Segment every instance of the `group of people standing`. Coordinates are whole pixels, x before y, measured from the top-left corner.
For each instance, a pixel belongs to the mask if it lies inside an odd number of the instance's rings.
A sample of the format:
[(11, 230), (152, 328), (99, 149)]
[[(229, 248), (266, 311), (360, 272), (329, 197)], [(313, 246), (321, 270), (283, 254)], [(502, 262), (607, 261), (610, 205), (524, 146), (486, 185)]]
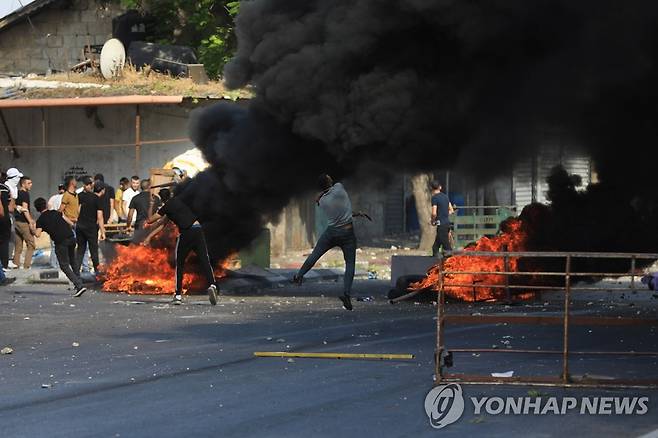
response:
[[(13, 167), (7, 170), (0, 188), (0, 262), (4, 268), (10, 266), (9, 251), (12, 217), (15, 230), (15, 243), (13, 266), (19, 267), (25, 246), (24, 268), (29, 268), (35, 247), (34, 238), (45, 232), (49, 234), (52, 242), (51, 265), (56, 263), (74, 285), (76, 298), (86, 291), (80, 276), (88, 250), (96, 274), (100, 273), (99, 242), (106, 239), (105, 225), (111, 222), (125, 222), (128, 230), (139, 230), (147, 228), (146, 244), (171, 221), (177, 226), (180, 233), (176, 246), (176, 285), (173, 302), (180, 305), (182, 298), (182, 282), (185, 259), (192, 250), (197, 254), (201, 269), (209, 285), (208, 294), (211, 303), (216, 305), (218, 293), (203, 231), (195, 213), (167, 189), (162, 189), (159, 196), (152, 193), (149, 180), (136, 177), (120, 179), (118, 190), (105, 183), (103, 175), (98, 173), (94, 178), (88, 176), (81, 178), (82, 187), (78, 189), (78, 180), (70, 175), (58, 188), (58, 192), (47, 201), (43, 198), (35, 199), (34, 205), (39, 215), (38, 220), (33, 218), (30, 207), (31, 179)], [(328, 225), (305, 262), (292, 279), (293, 283), (301, 284), (303, 277), (323, 255), (333, 247), (341, 247), (346, 265), (343, 294), (340, 298), (345, 309), (352, 310), (351, 291), (354, 275), (357, 243), (352, 218), (362, 216), (370, 219), (366, 213), (353, 213), (349, 196), (341, 183), (335, 183), (329, 175), (324, 174), (319, 177), (320, 192), (315, 201), (328, 218)], [(451, 251), (449, 215), (455, 210), (437, 181), (431, 183), (432, 199), (431, 221), (437, 228), (437, 235), (432, 254), (437, 255), (440, 249)], [(0, 285), (10, 284), (14, 279), (6, 278), (0, 268)]]
[[(184, 264), (189, 253), (193, 251), (197, 254), (201, 271), (208, 282), (207, 292), (211, 305), (217, 304), (218, 291), (203, 232), (197, 216), (190, 208), (167, 189), (161, 189), (159, 195), (152, 193), (150, 180), (134, 176), (130, 179), (121, 177), (117, 190), (105, 183), (102, 173), (92, 178), (87, 176), (77, 179), (70, 175), (58, 188), (58, 192), (47, 201), (43, 197), (34, 200), (34, 206), (39, 215), (36, 221), (31, 214), (29, 194), (32, 184), (30, 178), (20, 175), (17, 196), (7, 195), (7, 211), (13, 210), (24, 217), (24, 221), (15, 220), (16, 246), (14, 260), (18, 266), (22, 250), (18, 240), (25, 242), (28, 249), (25, 255), (25, 267), (29, 268), (34, 247), (34, 238), (45, 232), (50, 236), (52, 246), (51, 265), (56, 263), (75, 287), (74, 297), (79, 297), (87, 290), (80, 276), (88, 253), (91, 259), (95, 275), (100, 273), (99, 242), (106, 239), (105, 225), (109, 223), (126, 223), (126, 231), (143, 230), (149, 234), (143, 239), (147, 243), (171, 221), (178, 227), (179, 235), (175, 250), (176, 268), (173, 304), (182, 303)], [(177, 175), (180, 181), (185, 175), (180, 170)], [(0, 185), (9, 191), (9, 186)], [(10, 168), (9, 175), (14, 174)]]
[[(75, 296), (80, 296), (85, 290), (80, 275), (85, 272), (91, 272), (89, 258), (95, 274), (100, 272), (99, 242), (106, 239), (105, 224), (127, 222), (129, 227), (141, 228), (152, 210), (159, 208), (160, 198), (150, 199), (150, 182), (135, 176), (121, 179), (117, 190), (105, 182), (102, 174), (81, 177), (67, 176), (58, 187), (58, 191), (47, 200), (39, 198), (34, 201), (34, 207), (39, 214), (38, 220), (33, 214), (30, 199), (32, 188), (32, 179), (15, 168), (9, 168), (0, 178), (0, 264), (0, 285), (11, 284), (16, 279), (6, 277), (5, 269), (30, 269), (36, 247), (35, 240), (44, 231), (51, 236), (51, 266), (62, 270), (75, 286)], [(13, 234), (13, 257), (9, 258)]]

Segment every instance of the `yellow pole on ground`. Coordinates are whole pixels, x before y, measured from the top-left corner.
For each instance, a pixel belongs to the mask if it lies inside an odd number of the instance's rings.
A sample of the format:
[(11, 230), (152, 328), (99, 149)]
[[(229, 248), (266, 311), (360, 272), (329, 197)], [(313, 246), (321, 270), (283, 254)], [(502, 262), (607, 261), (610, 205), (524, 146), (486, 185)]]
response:
[(254, 356), (259, 357), (286, 357), (309, 358), (341, 359), (374, 359), (385, 360), (408, 359), (413, 359), (415, 355), (409, 354), (380, 354), (358, 353), (323, 353), (301, 352), (254, 352)]

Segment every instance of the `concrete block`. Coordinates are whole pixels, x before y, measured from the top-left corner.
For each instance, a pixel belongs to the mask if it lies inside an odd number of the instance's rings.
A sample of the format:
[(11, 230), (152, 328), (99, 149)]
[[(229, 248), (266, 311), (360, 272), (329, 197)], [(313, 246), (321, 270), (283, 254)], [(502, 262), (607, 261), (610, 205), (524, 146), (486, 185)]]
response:
[(81, 49), (85, 47), (86, 45), (90, 44), (94, 44), (95, 41), (93, 36), (87, 34), (85, 35), (78, 35), (76, 38), (76, 47), (80, 48)]
[(428, 256), (394, 256), (391, 257), (391, 283), (392, 287), (395, 287), (398, 278), (405, 275), (425, 275), (430, 268), (439, 262), (440, 258)]
[(194, 83), (201, 84), (206, 84), (209, 80), (207, 75), (203, 64), (188, 64), (188, 74)]
[(68, 34), (63, 36), (63, 47), (70, 49), (71, 49), (77, 46), (77, 36)]
[(62, 36), (51, 35), (51, 36), (47, 38), (47, 43), (48, 47), (53, 48), (58, 48), (63, 47), (64, 43), (64, 40)]
[[(89, 33), (90, 24), (79, 21), (76, 21), (66, 25), (66, 33), (74, 35), (85, 35)], [(92, 30), (94, 27), (92, 25)]]
[(85, 10), (80, 13), (80, 18), (83, 23), (96, 23), (100, 20), (99, 16), (94, 9), (87, 9), (89, 10)]
[(107, 40), (111, 39), (112, 37), (111, 33), (107, 34), (103, 34), (101, 35), (97, 34), (94, 38), (95, 44), (100, 45), (100, 44), (104, 44)]
[(48, 62), (46, 59), (40, 58), (32, 58), (30, 61), (30, 72), (39, 73), (45, 73), (48, 68)]

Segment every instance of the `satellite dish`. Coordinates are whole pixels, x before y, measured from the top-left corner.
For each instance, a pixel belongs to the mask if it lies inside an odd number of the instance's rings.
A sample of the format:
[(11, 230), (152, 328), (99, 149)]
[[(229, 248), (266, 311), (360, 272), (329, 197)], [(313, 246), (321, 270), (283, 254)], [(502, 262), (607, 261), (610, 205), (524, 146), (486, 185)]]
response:
[(103, 45), (100, 56), (100, 67), (103, 77), (107, 79), (115, 78), (121, 75), (121, 72), (125, 63), (126, 52), (124, 47), (120, 40), (114, 38), (109, 40)]

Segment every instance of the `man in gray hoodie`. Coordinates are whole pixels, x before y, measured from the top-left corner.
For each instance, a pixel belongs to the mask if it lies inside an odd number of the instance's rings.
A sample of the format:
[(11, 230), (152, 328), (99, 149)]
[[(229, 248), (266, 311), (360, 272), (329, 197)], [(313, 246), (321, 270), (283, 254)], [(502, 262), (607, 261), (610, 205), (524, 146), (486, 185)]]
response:
[(357, 243), (353, 225), (353, 216), (368, 216), (362, 213), (353, 214), (350, 199), (345, 189), (341, 183), (334, 183), (329, 175), (324, 174), (319, 177), (319, 185), (321, 192), (317, 197), (316, 202), (326, 215), (328, 222), (327, 228), (320, 237), (313, 250), (297, 273), (293, 277), (292, 282), (300, 285), (304, 276), (325, 253), (335, 247), (341, 247), (345, 261), (344, 288), (343, 295), (339, 297), (345, 310), (352, 310), (351, 291), (355, 271), (356, 251)]

